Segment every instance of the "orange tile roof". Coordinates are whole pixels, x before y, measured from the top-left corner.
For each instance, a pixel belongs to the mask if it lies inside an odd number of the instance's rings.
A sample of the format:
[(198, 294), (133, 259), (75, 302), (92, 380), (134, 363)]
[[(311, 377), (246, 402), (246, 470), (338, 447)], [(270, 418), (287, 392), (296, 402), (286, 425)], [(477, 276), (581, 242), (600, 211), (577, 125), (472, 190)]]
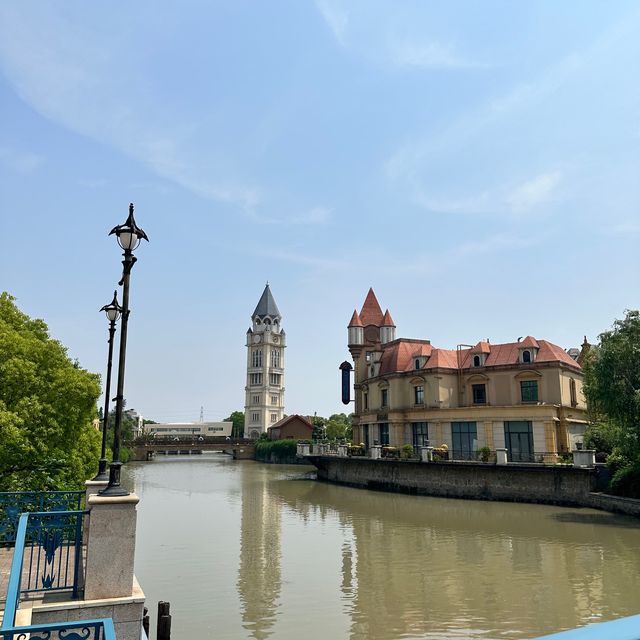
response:
[[(399, 339), (383, 346), (383, 351), (380, 368), (380, 376), (398, 372), (414, 370), (414, 358), (418, 356), (427, 356), (428, 360), (423, 368), (427, 370), (441, 368), (458, 370), (458, 351), (453, 349), (437, 349), (421, 341), (409, 339)], [(515, 365), (519, 363), (520, 353), (523, 343), (519, 342), (499, 344), (491, 344), (488, 354), (485, 360), (484, 367)], [(580, 365), (560, 347), (545, 340), (532, 339), (539, 348), (534, 361), (530, 366), (535, 367), (536, 363), (543, 363), (554, 362), (566, 364), (574, 368), (581, 369)], [(479, 346), (473, 348), (460, 350), (461, 369), (472, 369), (472, 355)], [(478, 345), (488, 345), (482, 342)]]
[(476, 346), (471, 349), (471, 353), (475, 354), (480, 353), (486, 353), (486, 354), (490, 353), (491, 349), (489, 343), (485, 341), (479, 341)]
[(385, 312), (382, 324), (382, 326), (387, 326), (394, 327), (396, 326), (392, 319), (388, 310), (388, 308)]
[(383, 314), (374, 292), (372, 288), (370, 288), (367, 295), (360, 314), (360, 318), (364, 326), (365, 325), (371, 325), (382, 326)]
[(354, 326), (362, 327), (363, 325), (361, 320), (356, 310), (354, 310), (352, 317), (349, 323), (348, 327), (356, 327)]
[(521, 347), (530, 347), (539, 348), (539, 345), (535, 338), (531, 336), (527, 336), (520, 344)]

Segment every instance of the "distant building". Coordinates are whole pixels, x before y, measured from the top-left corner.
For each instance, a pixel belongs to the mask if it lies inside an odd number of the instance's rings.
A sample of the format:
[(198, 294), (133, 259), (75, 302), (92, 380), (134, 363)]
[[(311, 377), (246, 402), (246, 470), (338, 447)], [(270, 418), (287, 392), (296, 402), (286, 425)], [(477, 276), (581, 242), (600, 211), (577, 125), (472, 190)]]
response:
[(286, 346), (286, 335), (281, 326), (281, 316), (270, 289), (268, 282), (252, 316), (252, 326), (247, 332), (247, 368), (245, 392), (245, 437), (256, 439), (270, 427), (284, 417), (284, 350)]
[(282, 419), (267, 429), (268, 434), (270, 439), (274, 440), (291, 439), (311, 439), (313, 432), (313, 425), (307, 417), (295, 414)]
[(230, 437), (233, 424), (232, 422), (194, 422), (192, 423), (160, 423), (148, 424), (144, 426), (144, 432), (148, 434), (155, 434), (159, 436), (168, 436), (179, 437), (192, 436), (196, 437), (205, 436), (210, 437), (214, 436), (219, 437)]
[(580, 355), (573, 351), (569, 354), (555, 344), (529, 336), (512, 343), (494, 344), (484, 339), (473, 345), (460, 345), (455, 349), (441, 349), (432, 346), (429, 340), (396, 338), (396, 327), (388, 310), (384, 314), (371, 288), (360, 313), (355, 310), (348, 326), (348, 346), (355, 364), (355, 414), (353, 422), (353, 440), (370, 446), (375, 442), (398, 446), (407, 443), (417, 446), (446, 444), (454, 460), (474, 458), (479, 447), (507, 448), (509, 461), (532, 461), (540, 458), (553, 460), (558, 453), (570, 450), (582, 439), (587, 425), (586, 405), (582, 390), (583, 378)]

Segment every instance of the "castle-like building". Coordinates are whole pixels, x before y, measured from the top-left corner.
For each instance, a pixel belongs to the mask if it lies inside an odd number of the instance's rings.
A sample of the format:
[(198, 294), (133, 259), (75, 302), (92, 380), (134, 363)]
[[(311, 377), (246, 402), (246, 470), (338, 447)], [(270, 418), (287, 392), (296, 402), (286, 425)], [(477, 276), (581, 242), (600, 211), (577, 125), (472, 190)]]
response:
[(355, 365), (355, 414), (353, 422), (353, 440), (369, 446), (377, 442), (382, 445), (447, 446), (453, 459), (473, 459), (481, 448), (507, 448), (509, 461), (553, 460), (560, 453), (574, 449), (576, 443), (581, 441), (587, 425), (586, 403), (582, 391), (581, 353), (576, 348), (567, 352), (555, 344), (529, 336), (512, 343), (494, 344), (484, 339), (473, 345), (460, 345), (455, 349), (443, 349), (432, 346), (429, 340), (396, 338), (396, 327), (388, 310), (384, 314), (371, 288), (360, 312), (354, 311), (348, 326), (348, 347)]
[(260, 299), (252, 315), (252, 325), (246, 333), (247, 361), (247, 370), (245, 392), (245, 426), (244, 437), (257, 439), (261, 434), (284, 417), (284, 351), (286, 344), (286, 335), (281, 325), (282, 318), (267, 282)]

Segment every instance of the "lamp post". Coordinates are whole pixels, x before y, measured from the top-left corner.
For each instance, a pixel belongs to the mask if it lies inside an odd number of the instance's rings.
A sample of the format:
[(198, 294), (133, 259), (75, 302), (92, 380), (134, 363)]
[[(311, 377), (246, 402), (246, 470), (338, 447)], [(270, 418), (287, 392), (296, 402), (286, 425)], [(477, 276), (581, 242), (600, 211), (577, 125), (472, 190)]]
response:
[(113, 340), (116, 328), (115, 327), (117, 321), (120, 317), (122, 310), (117, 300), (117, 291), (114, 291), (114, 296), (112, 301), (99, 310), (105, 312), (109, 323), (108, 356), (105, 390), (105, 401), (103, 419), (101, 457), (99, 461), (99, 465), (98, 474), (92, 479), (95, 481), (108, 481), (106, 451), (106, 439), (107, 433), (109, 412), (110, 390), (112, 366), (113, 346)]
[(108, 235), (115, 234), (119, 245), (123, 250), (123, 274), (119, 284), (123, 287), (122, 300), (121, 334), (120, 338), (115, 420), (113, 445), (112, 449), (113, 455), (109, 471), (109, 484), (100, 494), (104, 496), (121, 496), (128, 495), (127, 491), (120, 486), (120, 475), (121, 469), (120, 454), (121, 434), (124, 394), (124, 383), (127, 333), (129, 310), (129, 285), (131, 269), (137, 260), (133, 253), (140, 243), (141, 239), (149, 240), (146, 233), (137, 226), (134, 217), (134, 206), (131, 202), (129, 206), (129, 215), (124, 224), (114, 227)]

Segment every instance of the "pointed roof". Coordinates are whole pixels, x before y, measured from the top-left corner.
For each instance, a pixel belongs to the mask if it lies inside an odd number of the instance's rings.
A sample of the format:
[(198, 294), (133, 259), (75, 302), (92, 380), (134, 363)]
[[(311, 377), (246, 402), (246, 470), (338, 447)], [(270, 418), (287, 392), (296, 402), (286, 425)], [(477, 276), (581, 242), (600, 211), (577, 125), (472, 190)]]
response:
[(474, 354), (483, 353), (487, 354), (491, 352), (491, 349), (489, 343), (485, 341), (480, 341), (471, 349), (470, 353)]
[(363, 325), (359, 316), (356, 310), (354, 310), (352, 317), (349, 323), (348, 327), (362, 327)]
[(532, 336), (528, 336), (520, 343), (523, 348), (528, 347), (539, 348), (539, 345), (535, 338), (534, 339)]
[(390, 315), (388, 308), (385, 312), (383, 320), (382, 325), (383, 326), (395, 327), (396, 326)]
[(268, 283), (267, 283), (260, 299), (252, 315), (252, 319), (258, 317), (262, 319), (267, 316), (273, 318), (277, 317), (280, 318), (281, 316), (272, 294)]
[(365, 325), (372, 325), (381, 326), (383, 321), (383, 314), (380, 306), (372, 288), (370, 288), (367, 295), (360, 314), (360, 318), (364, 326)]

